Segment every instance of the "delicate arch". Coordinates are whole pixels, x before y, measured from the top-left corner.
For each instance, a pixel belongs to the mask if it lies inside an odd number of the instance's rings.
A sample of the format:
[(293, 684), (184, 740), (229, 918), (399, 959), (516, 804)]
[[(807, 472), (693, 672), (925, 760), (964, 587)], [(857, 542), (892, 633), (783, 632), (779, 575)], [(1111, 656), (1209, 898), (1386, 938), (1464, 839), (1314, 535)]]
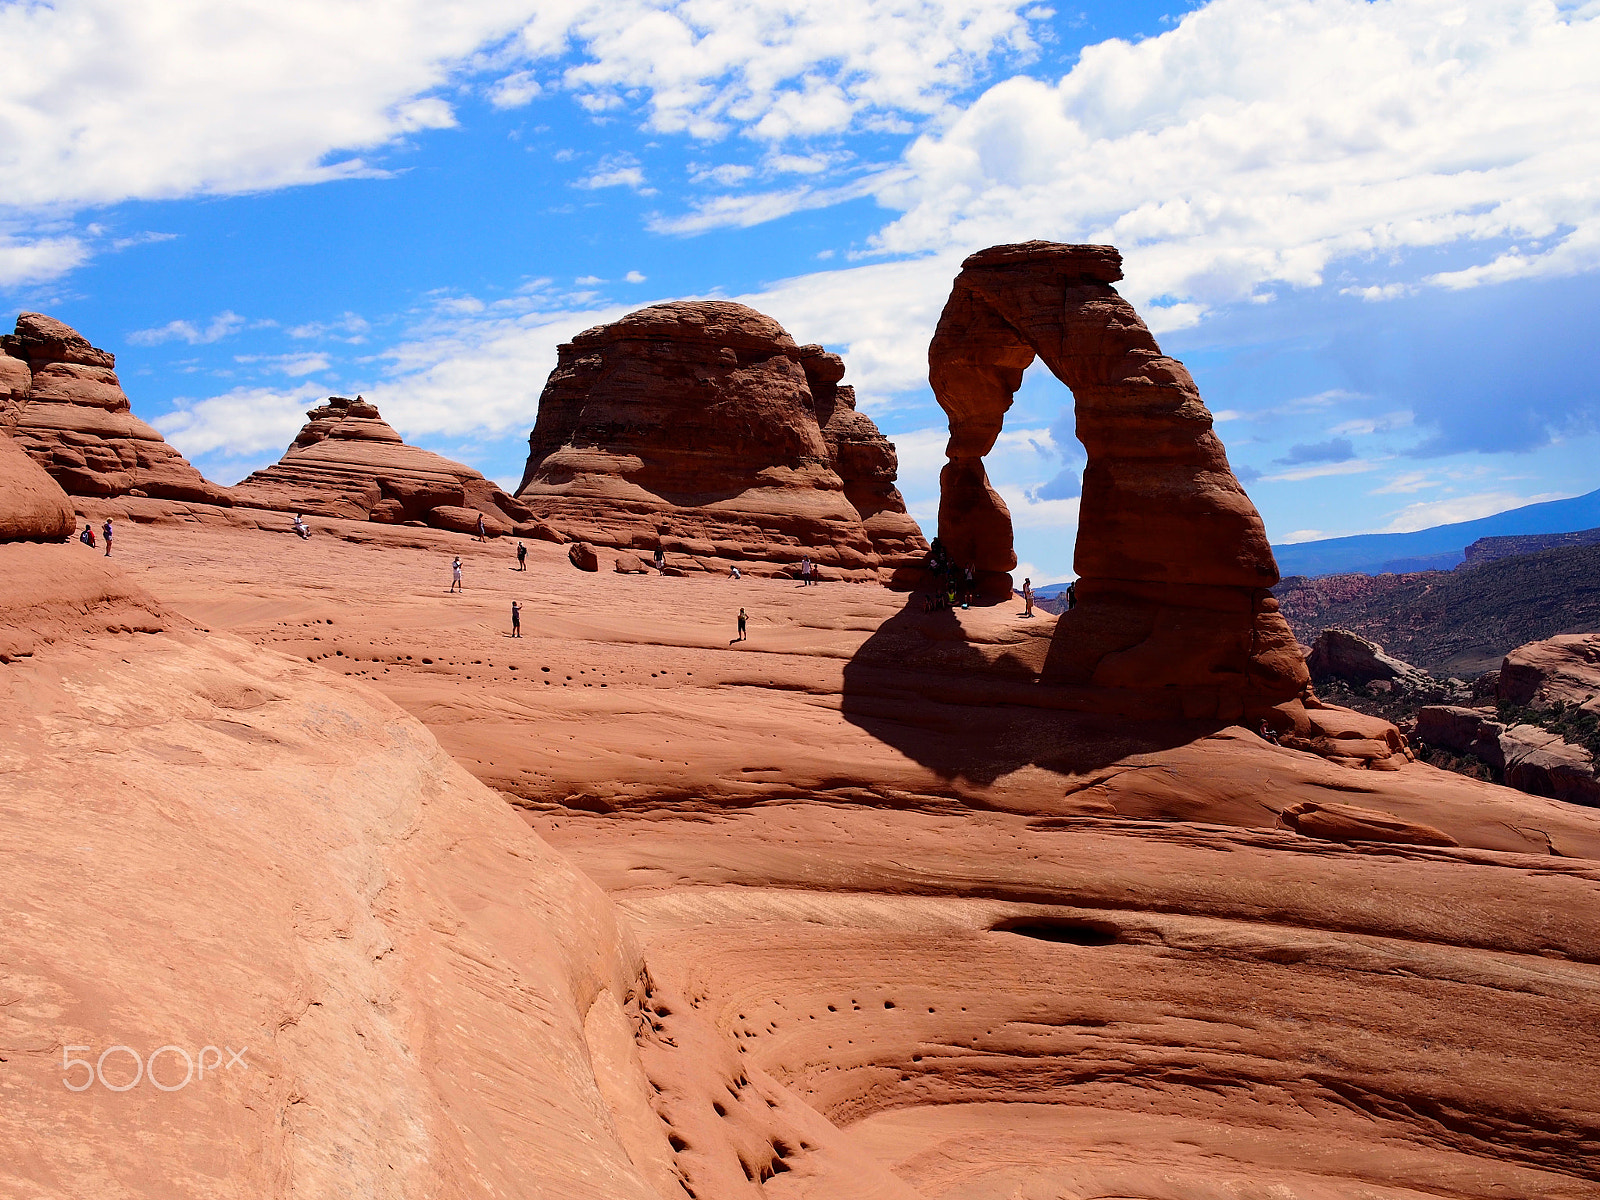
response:
[(1224, 716), (1298, 697), (1310, 682), (1290, 632), (1267, 590), (1280, 578), (1259, 514), (1234, 475), (1193, 380), (1180, 362), (1164, 355), (1133, 307), (1111, 285), (1122, 277), (1120, 253), (1112, 247), (1033, 242), (989, 248), (965, 260), (929, 349), (930, 383), (950, 422), (949, 460), (941, 476), (939, 535), (958, 562), (975, 564), (989, 590), (1008, 595), (1015, 558), (1009, 513), (982, 468), (1025, 370), (1037, 355), (1074, 394), (1078, 438), (1087, 452), (1075, 559), (1080, 607), (1060, 621), (1045, 674), (1050, 682), (1184, 690), (1182, 709), (1188, 716)]

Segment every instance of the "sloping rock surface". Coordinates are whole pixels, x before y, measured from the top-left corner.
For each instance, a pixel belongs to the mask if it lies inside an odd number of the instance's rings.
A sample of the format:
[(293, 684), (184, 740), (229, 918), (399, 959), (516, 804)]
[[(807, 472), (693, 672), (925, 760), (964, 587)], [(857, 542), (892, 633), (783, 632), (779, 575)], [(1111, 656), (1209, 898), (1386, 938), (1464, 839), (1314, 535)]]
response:
[[(941, 475), (940, 538), (958, 565), (972, 565), (995, 595), (1009, 597), (1015, 556), (1009, 512), (986, 478), (982, 459), (993, 447), (1024, 371), (1037, 356), (1075, 395), (1078, 438), (1087, 450), (1075, 559), (1077, 607), (1062, 617), (1045, 680), (1154, 694), (1184, 716), (1232, 718), (1299, 701), (1310, 683), (1294, 638), (1268, 591), (1279, 579), (1261, 519), (1233, 474), (1198, 390), (1182, 364), (1163, 354), (1139, 316), (1111, 285), (1122, 276), (1120, 254), (1112, 247), (1031, 242), (987, 249), (965, 259), (929, 348), (929, 381), (950, 422), (949, 460)], [(1304, 722), (1286, 708), (1280, 718), (1298, 727)]]
[(724, 570), (733, 561), (791, 569), (803, 558), (850, 578), (889, 577), (917, 565), (927, 548), (894, 483), (897, 465), (893, 448), (865, 415), (856, 411), (853, 388), (841, 385), (844, 362), (818, 346), (797, 346), (779, 323), (746, 306), (721, 300), (655, 305), (580, 334), (558, 350), (558, 362), (541, 397), (519, 498), (567, 536), (595, 545), (650, 552), (662, 546), (678, 564)]
[[(132, 523), (117, 559), (173, 628), (59, 639), (0, 677), (0, 775), (0, 876), (18, 920), (0, 923), (7, 1103), (0, 1106), (0, 1194), (115, 1196), (659, 1197), (668, 1200), (1013, 1200), (1020, 1197), (1589, 1199), (1600, 1163), (1600, 814), (1406, 762), (1392, 772), (1354, 771), (1215, 722), (1148, 721), (1040, 706), (1033, 678), (1003, 676), (1007, 662), (1041, 660), (1056, 622), (998, 607), (912, 617), (882, 664), (859, 660), (906, 602), (879, 588), (798, 588), (779, 580), (579, 574), (559, 546), (534, 544), (524, 573), (504, 545), (333, 517), (310, 542), (248, 526), (249, 512), (191, 507), (182, 523)], [(61, 1049), (222, 1045), (250, 1045), (250, 1065), (177, 1090), (65, 1091)], [(55, 556), (109, 569), (85, 548), (0, 547)], [(453, 554), (467, 560), (468, 592), (445, 593)], [(509, 600), (525, 604), (524, 640), (505, 638)], [(739, 606), (751, 615), (749, 641), (729, 644)], [(543, 842), (506, 823), (507, 796)], [(132, 1061), (117, 1051), (104, 1070), (120, 1086)], [(184, 1066), (169, 1050), (156, 1068), (169, 1084)]]
[(539, 536), (544, 532), (527, 508), (472, 468), (408, 443), (382, 417), (376, 406), (360, 398), (333, 397), (307, 413), (308, 421), (278, 463), (250, 475), (233, 490), (238, 503), (264, 508), (390, 523), (417, 521), (442, 529), (475, 534), (481, 514), (488, 536), (509, 535), (518, 524), (521, 536)]
[(18, 444), (71, 495), (101, 497), (132, 495), (227, 504), (227, 491), (208, 481), (152, 427), (134, 416), (114, 370), (114, 355), (94, 347), (71, 327), (40, 313), (21, 313), (13, 334), (0, 337), (0, 422), (8, 425)]

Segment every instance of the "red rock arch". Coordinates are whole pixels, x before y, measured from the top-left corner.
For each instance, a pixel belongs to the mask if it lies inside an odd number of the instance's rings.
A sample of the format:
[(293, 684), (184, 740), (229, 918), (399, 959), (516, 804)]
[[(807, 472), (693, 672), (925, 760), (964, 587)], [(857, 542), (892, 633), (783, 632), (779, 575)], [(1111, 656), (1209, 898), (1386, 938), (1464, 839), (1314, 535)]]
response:
[(1133, 690), (1182, 715), (1232, 718), (1300, 697), (1310, 683), (1291, 633), (1267, 590), (1280, 578), (1259, 514), (1234, 475), (1193, 380), (1180, 362), (1164, 355), (1133, 307), (1111, 285), (1122, 277), (1120, 253), (1111, 247), (1032, 242), (990, 248), (966, 258), (929, 347), (930, 383), (950, 422), (949, 461), (942, 472), (939, 535), (957, 562), (974, 564), (988, 589), (1008, 595), (1015, 559), (1009, 511), (989, 483), (981, 460), (993, 447), (1024, 371), (1037, 356), (1074, 393), (1078, 438), (1087, 450), (1075, 561), (1079, 606), (1059, 622), (1043, 677), (1049, 682)]

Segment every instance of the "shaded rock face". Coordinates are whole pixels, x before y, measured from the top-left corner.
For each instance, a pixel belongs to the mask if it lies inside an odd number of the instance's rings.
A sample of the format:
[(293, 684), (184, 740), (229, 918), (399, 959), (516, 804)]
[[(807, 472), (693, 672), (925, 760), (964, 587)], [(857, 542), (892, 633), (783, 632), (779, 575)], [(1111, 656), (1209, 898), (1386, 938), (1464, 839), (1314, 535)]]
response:
[(793, 565), (805, 557), (852, 578), (889, 577), (918, 563), (927, 548), (896, 487), (895, 451), (867, 416), (856, 411), (853, 388), (842, 385), (844, 361), (818, 346), (797, 346), (779, 323), (741, 304), (706, 300), (653, 306), (584, 332), (558, 349), (558, 363), (543, 392), (519, 498), (563, 533), (599, 546), (650, 551), (663, 546), (678, 564), (717, 568), (730, 561)]
[(1045, 680), (1122, 689), (1168, 689), (1184, 716), (1230, 718), (1299, 699), (1310, 682), (1294, 638), (1268, 590), (1279, 577), (1260, 517), (1236, 479), (1195, 385), (1182, 364), (1164, 355), (1136, 312), (1110, 285), (1123, 275), (1115, 248), (1034, 242), (987, 249), (965, 260), (929, 348), (930, 384), (950, 420), (949, 461), (941, 474), (940, 536), (958, 564), (975, 565), (984, 591), (1009, 597), (1015, 557), (1009, 511), (987, 479), (982, 460), (993, 446), (1025, 369), (1038, 357), (1075, 394), (1078, 437), (1087, 450), (1076, 552), (1078, 606), (1060, 619)]
[(1594, 758), (1586, 748), (1568, 743), (1558, 734), (1531, 724), (1505, 724), (1486, 711), (1464, 706), (1427, 706), (1418, 711), (1415, 735), (1419, 741), (1460, 753), (1470, 754), (1503, 772), (1506, 785), (1529, 794), (1591, 806), (1600, 806), (1600, 778)]
[(0, 431), (0, 542), (29, 541), (58, 542), (68, 538), (75, 529), (75, 515), (70, 500), (48, 473), (17, 446), (10, 436)]
[(438, 528), (476, 534), (481, 515), (485, 534), (498, 537), (516, 531), (522, 536), (538, 537), (545, 532), (526, 507), (472, 468), (406, 442), (363, 397), (334, 397), (307, 413), (308, 421), (278, 463), (252, 474), (233, 490), (238, 503), (273, 509), (394, 524), (416, 521)]
[(1319, 683), (1335, 679), (1358, 686), (1380, 681), (1406, 688), (1426, 687), (1432, 683), (1431, 677), (1424, 671), (1385, 653), (1381, 646), (1347, 630), (1339, 629), (1326, 629), (1319, 634), (1306, 661), (1312, 681)]
[(0, 337), (0, 424), (7, 428), (20, 446), (70, 494), (97, 497), (136, 495), (221, 504), (229, 503), (227, 491), (207, 480), (155, 430), (136, 417), (113, 369), (114, 354), (94, 347), (70, 326), (38, 313), (21, 313), (13, 334)]

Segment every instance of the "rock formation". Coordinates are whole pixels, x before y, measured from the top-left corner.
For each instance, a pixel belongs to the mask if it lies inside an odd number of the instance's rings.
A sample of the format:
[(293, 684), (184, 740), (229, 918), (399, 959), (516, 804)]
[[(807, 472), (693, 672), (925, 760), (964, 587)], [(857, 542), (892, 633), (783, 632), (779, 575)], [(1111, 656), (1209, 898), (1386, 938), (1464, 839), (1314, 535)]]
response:
[(1317, 683), (1337, 679), (1357, 687), (1376, 682), (1386, 683), (1405, 689), (1426, 688), (1435, 682), (1426, 672), (1385, 653), (1382, 646), (1347, 630), (1326, 628), (1317, 637), (1306, 660), (1311, 679)]
[(1600, 716), (1600, 633), (1561, 635), (1521, 646), (1509, 652), (1502, 663), (1497, 684), (1498, 699), (1540, 710), (1560, 704), (1582, 709)]
[(652, 552), (660, 544), (678, 564), (722, 569), (730, 560), (791, 568), (804, 557), (849, 578), (890, 577), (917, 564), (926, 547), (894, 484), (897, 466), (893, 448), (865, 415), (855, 411), (853, 388), (841, 385), (844, 362), (818, 346), (797, 346), (777, 322), (743, 305), (720, 300), (656, 305), (580, 334), (559, 349), (557, 365), (543, 391), (519, 498), (566, 535), (601, 546)]
[(0, 542), (25, 541), (61, 542), (71, 535), (75, 526), (74, 511), (70, 501), (57, 483), (4, 432), (0, 432)]
[(1420, 743), (1475, 757), (1500, 772), (1506, 784), (1526, 793), (1589, 806), (1600, 806), (1600, 773), (1593, 755), (1584, 747), (1568, 743), (1560, 734), (1529, 723), (1510, 723), (1496, 719), (1493, 710), (1448, 705), (1425, 706), (1418, 711), (1414, 737)]
[[(529, 571), (510, 571), (505, 547), (463, 542), (469, 599), (445, 594), (443, 537), (381, 524), (305, 542), (253, 527), (247, 509), (133, 527), (111, 563), (79, 546), (0, 545), (0, 579), (83, 583), (22, 600), (0, 585), (0, 624), (56, 633), (0, 670), (0, 878), (17, 919), (0, 921), (0, 1195), (285, 1199), (352, 1193), (396, 1200), (996, 1200), (1003, 1197), (1368, 1197), (1579, 1200), (1600, 1185), (1600, 813), (1416, 765), (1381, 774), (1350, 771), (1238, 728), (1136, 720), (1043, 707), (1030, 676), (1003, 685), (961, 653), (1013, 653), (1042, 661), (1054, 620), (1016, 621), (1014, 605), (942, 614), (954, 665), (935, 701), (910, 684), (922, 667), (898, 661), (845, 690), (843, 664), (907, 607), (883, 588), (801, 588), (705, 575), (596, 578), (570, 569), (565, 547), (530, 545)], [(213, 1070), (173, 1090), (67, 1091), (106, 1052), (102, 1075), (120, 1087), (159, 1047), (248, 1046), (248, 1070)], [(749, 643), (729, 646), (732, 603), (760, 614)], [(504, 613), (514, 597), (535, 627), (524, 642), (505, 638)], [(164, 1088), (186, 1067), (173, 1048), (153, 1068)]]
[(1182, 364), (1162, 353), (1138, 315), (1111, 285), (1122, 276), (1120, 254), (1112, 247), (1032, 242), (987, 249), (966, 258), (929, 347), (930, 383), (950, 421), (949, 460), (941, 475), (940, 536), (958, 564), (975, 564), (982, 584), (995, 595), (1010, 597), (1014, 555), (1010, 515), (982, 468), (1025, 370), (1037, 356), (1074, 393), (1078, 438), (1087, 449), (1075, 560), (1078, 606), (1060, 619), (1045, 681), (1144, 693), (1189, 716), (1230, 718), (1287, 705), (1277, 719), (1301, 728), (1308, 677), (1293, 636), (1268, 591), (1279, 577), (1260, 517), (1233, 474), (1197, 389)]
[(93, 497), (129, 495), (228, 504), (227, 491), (208, 481), (152, 427), (135, 417), (114, 371), (114, 354), (94, 347), (70, 326), (38, 313), (21, 313), (14, 334), (0, 337), (0, 419), (20, 444), (69, 494)]
[(523, 505), (472, 468), (408, 443), (381, 417), (377, 407), (361, 398), (333, 397), (307, 413), (308, 420), (277, 464), (251, 474), (233, 490), (237, 504), (392, 524), (414, 521), (457, 532), (476, 533), (481, 515), (485, 532), (494, 537), (508, 534), (559, 539)]

